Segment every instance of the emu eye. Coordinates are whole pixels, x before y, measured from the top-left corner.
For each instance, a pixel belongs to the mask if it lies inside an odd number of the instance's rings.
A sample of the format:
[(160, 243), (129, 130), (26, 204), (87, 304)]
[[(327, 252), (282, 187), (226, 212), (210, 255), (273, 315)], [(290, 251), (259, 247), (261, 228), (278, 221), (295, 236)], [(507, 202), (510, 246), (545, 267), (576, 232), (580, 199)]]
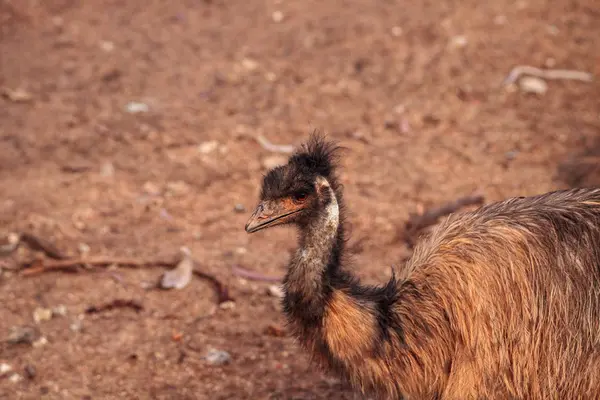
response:
[(298, 191), (300, 192), (295, 192), (292, 196), (294, 201), (297, 202), (301, 202), (305, 201), (307, 197), (307, 193), (302, 191)]

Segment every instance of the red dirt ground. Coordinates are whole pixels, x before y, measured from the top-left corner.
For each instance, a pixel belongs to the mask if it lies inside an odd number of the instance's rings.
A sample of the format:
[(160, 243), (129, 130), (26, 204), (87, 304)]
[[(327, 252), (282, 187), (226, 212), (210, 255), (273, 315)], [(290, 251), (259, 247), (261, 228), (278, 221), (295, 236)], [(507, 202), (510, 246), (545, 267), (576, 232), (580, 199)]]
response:
[[(191, 0), (145, 1), (0, 0), (0, 165), (0, 233), (30, 231), (55, 243), (62, 250), (73, 254), (89, 248), (89, 254), (149, 258), (174, 257), (182, 245), (190, 247), (200, 268), (226, 282), (237, 301), (234, 309), (219, 309), (212, 317), (216, 297), (210, 283), (197, 279), (180, 291), (145, 291), (143, 284), (160, 278), (162, 269), (102, 269), (73, 274), (59, 272), (27, 277), (10, 270), (33, 255), (23, 249), (2, 260), (0, 339), (6, 339), (14, 326), (34, 325), (48, 342), (43, 346), (0, 344), (0, 363), (7, 363), (24, 378), (14, 383), (9, 373), (0, 378), (0, 399), (359, 399), (340, 383), (314, 370), (291, 338), (268, 336), (265, 328), (284, 323), (278, 301), (265, 293), (269, 283), (244, 281), (231, 273), (234, 264), (267, 274), (280, 275), (295, 244), (293, 232), (285, 229), (247, 236), (243, 227), (256, 201), (265, 158), (273, 157), (251, 137), (260, 133), (275, 143), (298, 145), (317, 127), (346, 145), (343, 176), (356, 255), (356, 272), (370, 282), (383, 281), (410, 251), (398, 238), (408, 214), (479, 190), (489, 202), (512, 196), (535, 194), (567, 186), (557, 173), (560, 164), (593, 142), (600, 132), (600, 84), (571, 81), (548, 81), (548, 91), (540, 96), (500, 86), (514, 65), (576, 69), (600, 75), (600, 6), (596, 0), (444, 1), (411, 2), (355, 0), (324, 2)], [(84, 317), (79, 330), (72, 329), (86, 308), (118, 299), (134, 299), (145, 306), (140, 313), (122, 308)], [(228, 351), (233, 359), (228, 365), (211, 366), (202, 358), (210, 347)], [(35, 308), (65, 306), (67, 313), (37, 324), (32, 320)], [(147, 113), (129, 114), (124, 107), (133, 100), (150, 105)], [(23, 370), (33, 365), (36, 375), (29, 379)], [(245, 206), (245, 212), (235, 212), (236, 203)]]

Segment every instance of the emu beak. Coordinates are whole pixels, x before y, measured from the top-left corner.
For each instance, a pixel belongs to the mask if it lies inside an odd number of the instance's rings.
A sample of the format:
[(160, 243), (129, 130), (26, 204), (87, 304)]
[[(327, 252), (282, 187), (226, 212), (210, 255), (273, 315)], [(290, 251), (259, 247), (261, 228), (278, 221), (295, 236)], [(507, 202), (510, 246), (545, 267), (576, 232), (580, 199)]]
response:
[(247, 233), (253, 233), (263, 229), (288, 222), (290, 216), (302, 210), (302, 207), (299, 207), (290, 201), (269, 201), (267, 200), (260, 203), (245, 225), (245, 229)]

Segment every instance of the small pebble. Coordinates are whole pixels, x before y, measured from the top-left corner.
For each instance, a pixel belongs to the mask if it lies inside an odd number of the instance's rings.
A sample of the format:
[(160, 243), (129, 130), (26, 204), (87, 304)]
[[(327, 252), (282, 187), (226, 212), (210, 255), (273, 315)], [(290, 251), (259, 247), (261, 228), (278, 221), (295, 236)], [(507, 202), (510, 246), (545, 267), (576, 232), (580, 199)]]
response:
[(235, 302), (231, 301), (226, 301), (220, 304), (219, 303), (219, 308), (225, 310), (227, 310), (234, 309), (236, 305), (235, 306)]
[(275, 11), (274, 13), (273, 11), (272, 17), (273, 21), (277, 23), (282, 22), (284, 18), (284, 14), (280, 11)]
[(394, 26), (391, 30), (391, 32), (394, 37), (398, 37), (402, 35), (403, 34), (403, 30), (402, 28), (398, 26)]
[(153, 183), (148, 181), (143, 185), (143, 189), (146, 194), (152, 195), (156, 195), (160, 194), (160, 190), (158, 186), (157, 185)]
[(229, 353), (225, 351), (213, 349), (212, 349), (207, 352), (207, 354), (205, 357), (206, 361), (212, 365), (222, 365), (227, 364), (231, 361), (231, 357)]
[(11, 383), (17, 383), (21, 381), (23, 379), (21, 375), (17, 373), (15, 373), (11, 375), (9, 379)]
[(115, 172), (115, 168), (111, 162), (106, 162), (101, 166), (100, 170), (100, 174), (101, 176), (106, 178), (114, 176)]
[(33, 97), (30, 93), (23, 89), (19, 88), (13, 90), (8, 88), (4, 88), (1, 92), (2, 95), (8, 99), (16, 103), (27, 102), (32, 101)]
[(84, 255), (89, 253), (91, 249), (90, 246), (85, 243), (79, 243), (78, 248), (80, 254)]
[(37, 372), (35, 366), (31, 365), (32, 364), (27, 364), (24, 368), (24, 370), (25, 374), (28, 379), (34, 379), (36, 375)]
[(450, 44), (453, 47), (457, 48), (461, 48), (466, 46), (468, 42), (467, 37), (463, 35), (457, 35), (459, 36), (455, 36), (451, 39)]
[(114, 50), (114, 43), (110, 41), (101, 41), (100, 44), (101, 49), (106, 52), (110, 52)]
[(548, 33), (553, 36), (557, 36), (560, 32), (559, 28), (557, 26), (553, 25), (548, 25), (547, 28)]
[(47, 338), (42, 336), (41, 338), (36, 341), (32, 343), (33, 347), (41, 347), (47, 344), (48, 342)]
[(1, 363), (0, 366), (0, 376), (2, 376), (6, 374), (11, 371), (12, 371), (12, 367), (8, 364), (4, 363)]
[(79, 332), (82, 330), (83, 326), (83, 322), (79, 319), (71, 323), (70, 326), (69, 325), (71, 331), (75, 332)]
[(258, 67), (258, 62), (255, 61), (255, 60), (248, 58), (244, 58), (241, 63), (242, 63), (242, 65), (246, 70), (251, 71), (256, 70)]
[(34, 311), (33, 316), (34, 321), (39, 324), (41, 322), (50, 320), (52, 317), (52, 310), (50, 309), (37, 307)]
[(547, 83), (543, 80), (539, 78), (535, 77), (523, 77), (519, 82), (519, 86), (522, 91), (527, 93), (544, 94), (548, 91), (548, 87)]
[(146, 103), (138, 102), (129, 102), (126, 106), (125, 108), (127, 112), (132, 114), (145, 113), (149, 112), (149, 107)]
[(214, 141), (208, 141), (201, 143), (198, 147), (198, 151), (203, 154), (208, 154), (212, 152), (218, 148), (219, 144), (218, 142), (213, 140)]
[(279, 285), (270, 285), (267, 290), (267, 292), (270, 296), (278, 298), (282, 298), (284, 297), (284, 293), (282, 287)]
[(67, 312), (67, 310), (65, 306), (64, 305), (60, 305), (58, 306), (53, 308), (52, 310), (52, 314), (58, 316), (66, 316)]
[(244, 205), (240, 203), (236, 203), (234, 207), (234, 211), (238, 213), (242, 213), (246, 212), (246, 209)]

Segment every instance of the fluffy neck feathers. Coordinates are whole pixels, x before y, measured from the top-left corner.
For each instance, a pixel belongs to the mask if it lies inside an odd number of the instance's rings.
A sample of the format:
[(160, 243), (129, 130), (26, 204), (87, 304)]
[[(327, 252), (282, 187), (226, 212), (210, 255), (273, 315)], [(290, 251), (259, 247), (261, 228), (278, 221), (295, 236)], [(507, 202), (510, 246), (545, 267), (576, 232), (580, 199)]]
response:
[(321, 214), (302, 229), (298, 248), (291, 261), (284, 283), (286, 297), (284, 301), (285, 310), (288, 316), (301, 319), (308, 325), (318, 322), (326, 304), (327, 298), (341, 274), (340, 268), (343, 243), (343, 227), (340, 217), (340, 204), (333, 188), (323, 178), (321, 188), (325, 206)]

